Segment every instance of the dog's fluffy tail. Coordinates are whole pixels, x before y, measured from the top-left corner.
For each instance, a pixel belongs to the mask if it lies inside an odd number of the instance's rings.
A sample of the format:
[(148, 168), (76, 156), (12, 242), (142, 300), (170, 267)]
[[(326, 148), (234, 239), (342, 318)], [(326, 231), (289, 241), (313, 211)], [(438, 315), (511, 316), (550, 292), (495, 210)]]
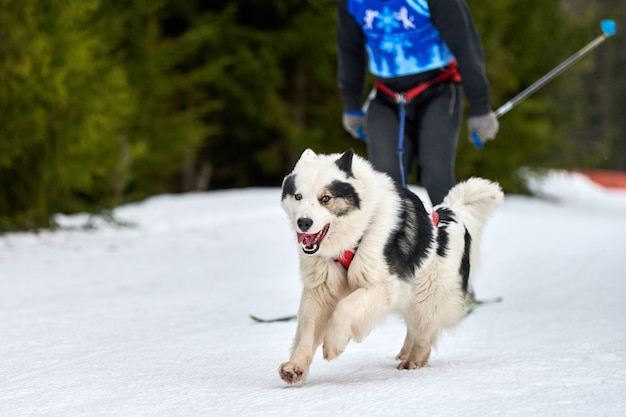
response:
[(454, 186), (444, 199), (442, 205), (451, 209), (457, 213), (465, 224), (474, 239), (478, 239), (487, 220), (496, 208), (503, 202), (504, 196), (499, 184), (482, 178), (473, 177)]
[(504, 195), (499, 184), (480, 178), (475, 177), (460, 183), (453, 187), (444, 199), (441, 205), (453, 210), (459, 218), (471, 236), (470, 259), (471, 269), (468, 286), (472, 288), (472, 282), (480, 260), (480, 247), (479, 243), (483, 229), (488, 219), (494, 211), (504, 200)]

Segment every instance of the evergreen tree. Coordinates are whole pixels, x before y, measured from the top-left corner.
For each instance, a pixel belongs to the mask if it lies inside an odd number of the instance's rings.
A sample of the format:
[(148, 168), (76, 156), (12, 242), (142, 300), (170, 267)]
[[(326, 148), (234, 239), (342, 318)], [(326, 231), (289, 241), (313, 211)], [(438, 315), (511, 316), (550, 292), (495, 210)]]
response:
[[(223, 39), (227, 39), (232, 53), (230, 64), (218, 83), (212, 87), (225, 103), (218, 116), (222, 133), (208, 142), (202, 157), (212, 161), (215, 168), (213, 186), (218, 188), (247, 185), (252, 178), (256, 185), (278, 185), (304, 147), (312, 147), (321, 152), (355, 146), (340, 127), (341, 112), (335, 78), (335, 1), (277, 1), (255, 2), (242, 0), (217, 3), (212, 6), (216, 12), (230, 11), (233, 18), (232, 25), (224, 28)], [(217, 56), (223, 53), (223, 45), (215, 45), (210, 52)]]
[(623, 45), (626, 38), (623, 25), (626, 20), (626, 3), (609, 0), (593, 1), (579, 0), (572, 3), (573, 12), (589, 14), (593, 17), (587, 35), (591, 38), (600, 35), (599, 22), (603, 19), (613, 19), (617, 25), (616, 34), (593, 52), (593, 65), (587, 65), (581, 92), (583, 99), (581, 104), (583, 116), (571, 129), (571, 134), (581, 149), (589, 157), (577, 159), (577, 165), (584, 168), (606, 168), (626, 171), (626, 120), (623, 116), (623, 108), (626, 101), (626, 51)]
[[(0, 187), (0, 230), (47, 225), (51, 215), (60, 212), (93, 211), (158, 193), (261, 185), (278, 186), (304, 148), (310, 147), (319, 152), (339, 152), (351, 147), (365, 155), (365, 144), (350, 137), (341, 127), (341, 106), (336, 81), (335, 0), (218, 0), (207, 2), (192, 0), (116, 0), (84, 2), (79, 0), (0, 0)], [(593, 57), (585, 59), (501, 118), (501, 130), (496, 141), (477, 151), (467, 139), (467, 132), (461, 131), (457, 161), (457, 179), (480, 175), (499, 180), (508, 192), (524, 190), (517, 173), (520, 166), (554, 168), (598, 164), (604, 154), (606, 163), (622, 165), (625, 127), (620, 105), (624, 97), (623, 54), (612, 53), (604, 46), (595, 68)], [(532, 0), (503, 0), (487, 3), (468, 0), (485, 49), (494, 109), (510, 99), (596, 36), (598, 14), (620, 20), (625, 7), (614, 8), (610, 0), (555, 2)], [(594, 74), (583, 83), (582, 75), (593, 70)]]
[(213, 43), (223, 43), (221, 27), (226, 23), (220, 16), (199, 13), (195, 1), (160, 2), (145, 0), (130, 1), (113, 0), (100, 3), (99, 16), (103, 24), (114, 22), (114, 27), (107, 30), (115, 46), (116, 54), (123, 57), (138, 104), (127, 128), (132, 157), (126, 199), (139, 199), (157, 193), (182, 191), (200, 188), (198, 184), (209, 171), (205, 169), (205, 174), (199, 174), (195, 164), (199, 149), (219, 128), (208, 118), (221, 104), (221, 97), (211, 94), (210, 87), (222, 74), (227, 56), (208, 56), (206, 52)]
[[(546, 2), (539, 0), (502, 0), (486, 5), (473, 0), (468, 1), (485, 49), (487, 73), (492, 87), (492, 106), (496, 109), (529, 86), (579, 49), (588, 41), (580, 30), (587, 22), (586, 16), (575, 16), (567, 11), (560, 2)], [(500, 131), (496, 140), (481, 150), (476, 150), (465, 138), (468, 133), (462, 132), (457, 161), (457, 173), (459, 178), (480, 175), (497, 179), (507, 191), (524, 191), (523, 183), (517, 174), (520, 167), (539, 168), (562, 168), (571, 166), (576, 157), (577, 149), (569, 134), (572, 125), (580, 116), (580, 86), (583, 67), (579, 65), (571, 68), (565, 73), (528, 98), (500, 119)]]
[(117, 202), (123, 177), (125, 152), (123, 127), (132, 107), (124, 71), (115, 63), (106, 59), (107, 45), (91, 25), (95, 3), (90, 2), (50, 0), (42, 1), (26, 0), (18, 2), (1, 0), (0, 8), (0, 126), (0, 229), (49, 225), (50, 214), (80, 210), (93, 205), (110, 206)]

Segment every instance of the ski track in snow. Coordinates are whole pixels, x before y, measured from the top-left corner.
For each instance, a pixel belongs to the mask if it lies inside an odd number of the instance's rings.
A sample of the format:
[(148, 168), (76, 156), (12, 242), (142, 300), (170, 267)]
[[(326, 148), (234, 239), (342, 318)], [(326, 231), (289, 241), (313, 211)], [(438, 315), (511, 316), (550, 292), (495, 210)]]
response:
[[(502, 302), (480, 306), (455, 329), (443, 334), (428, 367), (413, 371), (397, 371), (394, 359), (404, 338), (404, 326), (398, 318), (391, 317), (360, 344), (351, 343), (341, 357), (329, 363), (316, 355), (306, 384), (287, 386), (278, 378), (278, 364), (287, 360), (296, 322), (260, 324), (248, 319), (250, 313), (272, 318), (296, 313), (300, 294), (295, 236), (279, 206), (280, 190), (261, 188), (157, 197), (116, 209), (115, 216), (136, 226), (119, 228), (97, 221), (97, 230), (85, 231), (76, 228), (87, 221), (86, 215), (58, 216), (65, 229), (54, 232), (8, 234), (0, 237), (0, 415), (5, 416), (393, 416), (418, 415), (455, 416), (626, 416), (626, 216), (626, 192), (604, 190), (576, 174), (555, 173), (531, 185), (547, 199), (508, 196), (484, 231), (480, 271), (475, 285), (478, 298), (504, 297)], [(413, 189), (423, 197), (423, 189)]]

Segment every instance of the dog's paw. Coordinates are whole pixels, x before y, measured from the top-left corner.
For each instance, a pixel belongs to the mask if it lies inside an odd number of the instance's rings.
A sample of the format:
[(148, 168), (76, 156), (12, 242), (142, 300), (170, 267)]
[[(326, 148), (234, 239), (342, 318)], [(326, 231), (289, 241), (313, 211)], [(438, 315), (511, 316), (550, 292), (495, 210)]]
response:
[(345, 345), (344, 347), (339, 347), (336, 345), (332, 345), (326, 342), (325, 342), (323, 346), (323, 356), (325, 360), (332, 360), (336, 358), (340, 355), (342, 354), (345, 349)]
[(334, 359), (343, 353), (348, 344), (354, 337), (352, 333), (350, 324), (333, 319), (330, 323), (323, 342), (323, 359), (330, 360)]
[(423, 362), (407, 360), (402, 360), (400, 364), (397, 367), (397, 369), (402, 370), (413, 370), (419, 368), (421, 368), (427, 365), (427, 362)]
[(291, 362), (286, 362), (281, 364), (279, 368), (279, 374), (282, 380), (289, 384), (293, 384), (305, 380), (307, 370), (303, 367), (298, 366)]
[(324, 340), (323, 347), (323, 355), (324, 359), (329, 360), (334, 359), (343, 353), (349, 342), (351, 338), (347, 335), (339, 335), (336, 333), (331, 334), (327, 334)]
[(410, 352), (407, 352), (403, 349), (396, 355), (395, 360), (397, 360), (403, 362), (407, 360), (410, 354)]

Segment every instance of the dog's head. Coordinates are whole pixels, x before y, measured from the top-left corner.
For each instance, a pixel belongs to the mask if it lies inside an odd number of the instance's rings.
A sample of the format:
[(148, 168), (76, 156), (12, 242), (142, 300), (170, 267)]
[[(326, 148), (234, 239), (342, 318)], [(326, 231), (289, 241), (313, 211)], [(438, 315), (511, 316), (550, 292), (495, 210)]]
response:
[(328, 253), (332, 253), (343, 244), (341, 235), (345, 233), (347, 225), (345, 219), (354, 213), (360, 210), (361, 200), (352, 182), (354, 178), (352, 169), (354, 153), (351, 149), (342, 154), (318, 155), (308, 148), (303, 153), (290, 174), (283, 179), (281, 205), (289, 217), (296, 232), (298, 241), (304, 253), (310, 255), (315, 253), (322, 248), (328, 248)]

